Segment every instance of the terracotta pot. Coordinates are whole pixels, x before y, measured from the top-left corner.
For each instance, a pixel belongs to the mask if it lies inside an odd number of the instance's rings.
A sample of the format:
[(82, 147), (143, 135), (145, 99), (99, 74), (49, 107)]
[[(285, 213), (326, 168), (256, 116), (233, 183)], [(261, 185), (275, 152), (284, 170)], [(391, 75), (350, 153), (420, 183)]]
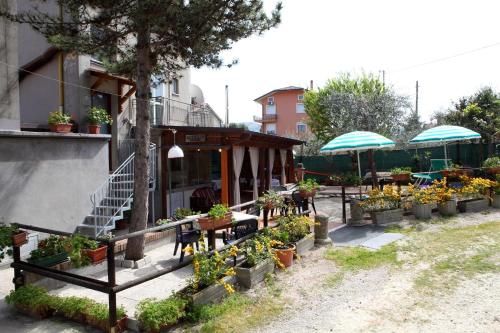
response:
[(52, 132), (63, 133), (68, 133), (70, 132), (72, 128), (72, 124), (65, 124), (61, 123), (59, 124), (54, 124), (50, 125), (50, 129)]
[(104, 245), (94, 250), (90, 249), (85, 249), (83, 250), (86, 255), (91, 259), (92, 263), (97, 263), (102, 261), (106, 259), (107, 247), (109, 246)]
[(228, 212), (225, 217), (220, 219), (215, 219), (208, 217), (202, 217), (198, 218), (198, 223), (200, 227), (201, 230), (214, 230), (221, 227), (231, 224), (232, 216), (232, 212)]
[(91, 134), (100, 134), (100, 132), (101, 126), (99, 125), (89, 124), (88, 127), (88, 132)]
[(305, 190), (300, 190), (299, 193), (302, 198), (314, 197), (316, 194), (317, 190), (315, 189), (310, 192), (309, 192)]
[(288, 249), (275, 249), (276, 254), (278, 258), (281, 263), (285, 268), (288, 267), (292, 266), (295, 249), (295, 245), (289, 245)]
[(488, 168), (486, 169), (487, 173), (492, 174), (500, 174), (500, 167), (490, 167), (492, 168)]
[(15, 246), (20, 246), (27, 243), (27, 233), (26, 231), (22, 231), (12, 235), (12, 245)]
[(392, 181), (401, 182), (409, 182), (410, 178), (410, 173), (402, 173), (400, 174), (392, 174), (391, 177), (394, 180)]

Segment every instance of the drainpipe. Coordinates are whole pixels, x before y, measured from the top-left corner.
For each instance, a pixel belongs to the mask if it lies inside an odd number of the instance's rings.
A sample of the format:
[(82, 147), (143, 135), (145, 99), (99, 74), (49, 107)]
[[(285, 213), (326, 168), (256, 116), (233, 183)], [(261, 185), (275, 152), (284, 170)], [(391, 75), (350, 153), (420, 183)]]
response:
[[(60, 110), (63, 114), (64, 112), (64, 54), (61, 50), (58, 55), (58, 70), (59, 92), (59, 112)], [(59, 6), (59, 13), (61, 28), (63, 24), (63, 8), (61, 3)]]

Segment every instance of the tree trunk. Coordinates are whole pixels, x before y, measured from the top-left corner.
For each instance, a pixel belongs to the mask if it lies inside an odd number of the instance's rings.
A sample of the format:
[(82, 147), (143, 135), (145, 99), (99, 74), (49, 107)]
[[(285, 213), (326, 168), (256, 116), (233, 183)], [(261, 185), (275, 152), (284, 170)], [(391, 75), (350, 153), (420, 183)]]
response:
[[(134, 196), (133, 207), (129, 230), (131, 232), (139, 231), (145, 229), (147, 225), (149, 184), (149, 169), (148, 165), (150, 138), (149, 103), (151, 71), (150, 54), (150, 34), (149, 27), (145, 26), (144, 29), (139, 30), (137, 36), (137, 84), (135, 148), (134, 169)], [(144, 235), (128, 239), (125, 258), (129, 260), (138, 260), (144, 258)]]
[(378, 188), (378, 178), (377, 176), (375, 163), (373, 150), (371, 149), (369, 150), (368, 151), (368, 157), (370, 166), (372, 182), (372, 188)]

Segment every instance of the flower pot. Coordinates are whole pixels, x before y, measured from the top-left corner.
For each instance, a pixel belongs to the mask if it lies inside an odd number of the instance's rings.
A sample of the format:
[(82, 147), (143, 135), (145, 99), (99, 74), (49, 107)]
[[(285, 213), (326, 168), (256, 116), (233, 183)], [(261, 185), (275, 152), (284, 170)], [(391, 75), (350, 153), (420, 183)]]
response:
[(496, 208), (500, 208), (500, 194), (492, 194), (492, 207)]
[(430, 219), (432, 216), (432, 209), (435, 205), (435, 203), (430, 203), (426, 204), (413, 204), (412, 210), (414, 215), (416, 219)]
[(253, 287), (257, 284), (264, 280), (266, 274), (274, 272), (275, 265), (273, 260), (270, 258), (268, 258), (254, 266), (249, 268), (240, 266), (236, 266), (235, 270), (238, 283), (244, 287), (249, 289)]
[(296, 251), (296, 255), (299, 256), (304, 254), (308, 251), (311, 250), (314, 246), (314, 233), (310, 233), (295, 243)]
[[(196, 306), (214, 303), (220, 302), (223, 298), (227, 296), (228, 294), (224, 286), (218, 283), (209, 286), (199, 291), (194, 294), (188, 296), (192, 305)], [(226, 283), (233, 284), (237, 281), (235, 276), (230, 276), (228, 277), (224, 277), (224, 282)]]
[(220, 219), (215, 219), (208, 217), (202, 217), (198, 218), (198, 223), (201, 230), (214, 230), (221, 227), (232, 224), (231, 223), (232, 217), (232, 212), (228, 212), (225, 217)]
[(500, 167), (489, 167), (491, 168), (486, 168), (487, 173), (492, 174), (500, 174)]
[(402, 173), (400, 174), (392, 174), (391, 177), (395, 182), (409, 182), (410, 180), (410, 173)]
[(286, 249), (275, 249), (275, 252), (280, 262), (284, 267), (284, 268), (292, 266), (295, 249), (295, 245), (288, 245), (290, 246)]
[(12, 235), (12, 245), (15, 246), (20, 246), (27, 243), (27, 232), (25, 231), (21, 231)]
[(67, 260), (68, 259), (68, 255), (66, 252), (63, 252), (50, 256), (36, 259), (28, 258), (28, 262), (36, 265), (46, 267), (50, 267)]
[(91, 259), (92, 263), (98, 263), (106, 259), (106, 255), (108, 246), (104, 245), (94, 250), (90, 249), (85, 249), (83, 250), (86, 255)]
[(398, 209), (387, 210), (383, 211), (373, 212), (370, 213), (373, 223), (383, 226), (391, 223), (400, 222), (403, 218), (403, 210), (398, 208)]
[(88, 132), (91, 134), (100, 134), (101, 125), (97, 125), (89, 124), (88, 127)]
[(53, 132), (62, 133), (68, 133), (70, 132), (72, 128), (72, 124), (66, 124), (60, 123), (58, 124), (52, 124), (49, 126), (51, 131)]
[(447, 201), (438, 203), (438, 210), (440, 215), (445, 216), (449, 216), (456, 215), (457, 213), (457, 202), (454, 200), (451, 200)]
[(480, 198), (482, 199), (474, 199), (468, 200), (458, 201), (457, 205), (459, 212), (479, 212), (488, 209), (489, 205), (489, 200), (485, 198)]
[(306, 198), (313, 197), (316, 195), (317, 190), (315, 189), (311, 191), (301, 190), (299, 190), (299, 193), (302, 198)]

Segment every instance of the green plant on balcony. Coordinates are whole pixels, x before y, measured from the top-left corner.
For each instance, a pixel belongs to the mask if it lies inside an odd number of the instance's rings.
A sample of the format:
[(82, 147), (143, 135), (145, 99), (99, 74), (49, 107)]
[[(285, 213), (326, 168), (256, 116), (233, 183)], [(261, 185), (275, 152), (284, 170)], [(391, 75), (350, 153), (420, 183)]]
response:
[(69, 115), (65, 114), (60, 111), (54, 111), (50, 113), (48, 119), (48, 123), (49, 125), (66, 124), (70, 124), (71, 117)]
[(87, 119), (89, 123), (89, 124), (93, 125), (108, 124), (112, 124), (112, 119), (108, 114), (106, 110), (102, 108), (93, 107), (91, 108), (90, 108), (87, 115)]

